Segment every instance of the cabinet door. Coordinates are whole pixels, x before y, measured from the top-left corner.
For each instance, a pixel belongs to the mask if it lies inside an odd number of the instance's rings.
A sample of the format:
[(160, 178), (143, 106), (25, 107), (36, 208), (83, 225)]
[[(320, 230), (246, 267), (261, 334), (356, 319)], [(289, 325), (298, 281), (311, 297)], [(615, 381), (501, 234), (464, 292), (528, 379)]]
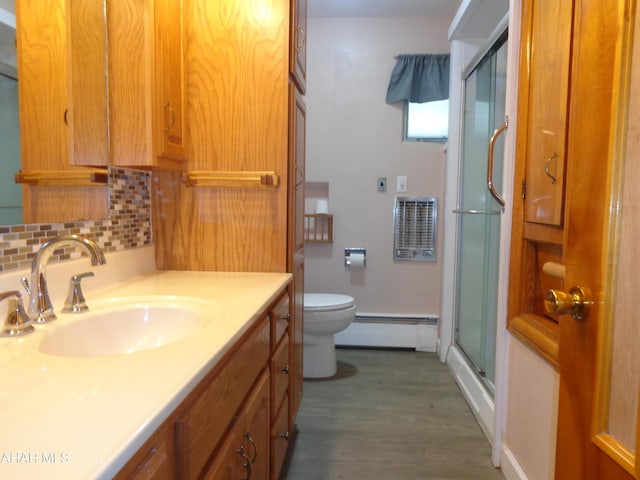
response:
[(17, 32), (18, 68), (20, 79), (18, 83), (19, 95), (22, 171), (41, 170), (58, 170), (69, 163), (68, 138), (68, 130), (65, 119), (69, 103), (69, 92), (66, 88), (69, 82), (66, 12), (66, 2), (61, 0), (17, 0), (16, 9), (18, 27)]
[(293, 235), (292, 249), (296, 250), (304, 247), (304, 203), (305, 169), (306, 113), (306, 106), (303, 97), (293, 84), (289, 84), (289, 100), (290, 104), (289, 121), (289, 137), (290, 189), (290, 231)]
[(524, 221), (560, 226), (562, 224), (564, 179), (568, 106), (568, 81), (570, 69), (573, 1), (553, 2), (534, 0), (526, 3), (522, 11), (525, 16), (530, 14), (528, 65), (524, 65), (524, 71), (528, 72), (529, 78), (526, 166), (524, 193)]
[(203, 478), (206, 480), (236, 480), (246, 478), (250, 478), (247, 471), (250, 467), (250, 463), (246, 453), (241, 445), (240, 439), (241, 435), (238, 429), (234, 427), (223, 443), (214, 461), (208, 470), (204, 473)]
[(307, 29), (307, 0), (291, 0), (291, 35), (290, 58), (290, 72), (298, 88), (303, 95), (306, 91), (306, 51)]
[(265, 369), (254, 386), (237, 416), (237, 421), (213, 461), (203, 477), (208, 480), (235, 480), (243, 478), (268, 479), (270, 455), (269, 443), (270, 439), (269, 418), (269, 376), (268, 369)]
[(20, 80), (18, 85), (19, 94), (22, 159), (22, 170), (26, 172), (37, 170), (66, 170), (71, 165), (83, 165), (104, 166), (108, 164), (107, 151), (106, 76), (104, 12), (97, 2), (88, 0), (69, 2), (58, 0), (35, 1), (31, 0), (20, 0), (16, 3), (18, 20), (17, 40)]
[(269, 474), (270, 456), (270, 383), (269, 370), (265, 369), (255, 385), (244, 407), (242, 416), (239, 422), (241, 427), (242, 443), (244, 450), (248, 452), (248, 456), (251, 461), (251, 478), (258, 479), (267, 479)]
[(186, 119), (184, 45), (182, 6), (182, 0), (155, 0), (155, 91), (156, 123), (155, 129), (156, 135), (156, 156), (181, 160), (186, 158)]
[(107, 44), (104, 5), (94, 0), (74, 0), (68, 2), (67, 29), (70, 66), (71, 88), (66, 116), (69, 132), (70, 163), (76, 165), (103, 167), (108, 166), (107, 81), (105, 73), (107, 66), (106, 52)]

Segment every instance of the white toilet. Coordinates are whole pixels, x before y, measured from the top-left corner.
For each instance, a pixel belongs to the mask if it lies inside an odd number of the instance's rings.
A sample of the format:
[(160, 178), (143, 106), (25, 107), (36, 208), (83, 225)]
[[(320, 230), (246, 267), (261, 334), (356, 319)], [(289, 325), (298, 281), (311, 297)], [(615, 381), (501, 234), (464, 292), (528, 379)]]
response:
[(305, 293), (304, 297), (303, 376), (307, 378), (325, 378), (335, 375), (337, 367), (334, 338), (334, 334), (344, 330), (353, 320), (355, 316), (356, 306), (353, 298), (347, 295), (318, 293)]

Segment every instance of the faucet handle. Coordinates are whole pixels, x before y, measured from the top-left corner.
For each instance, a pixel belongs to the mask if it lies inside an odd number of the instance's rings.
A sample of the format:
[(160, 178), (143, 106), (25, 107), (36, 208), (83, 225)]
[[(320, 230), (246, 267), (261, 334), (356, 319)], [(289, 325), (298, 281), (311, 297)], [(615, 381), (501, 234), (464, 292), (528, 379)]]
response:
[(70, 280), (69, 291), (62, 312), (67, 313), (80, 313), (88, 310), (89, 308), (86, 303), (81, 287), (81, 279), (88, 277), (93, 277), (94, 273), (90, 271), (84, 273), (73, 275)]
[(35, 329), (24, 308), (22, 301), (22, 296), (20, 292), (16, 290), (17, 291), (8, 291), (0, 293), (0, 301), (5, 300), (9, 301), (9, 305), (3, 329), (0, 333), (0, 336), (20, 336), (32, 333)]

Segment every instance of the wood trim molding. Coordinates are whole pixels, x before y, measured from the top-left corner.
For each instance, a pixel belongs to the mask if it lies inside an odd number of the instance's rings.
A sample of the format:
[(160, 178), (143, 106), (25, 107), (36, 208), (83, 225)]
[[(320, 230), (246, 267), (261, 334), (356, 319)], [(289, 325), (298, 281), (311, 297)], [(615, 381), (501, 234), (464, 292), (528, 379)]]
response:
[(217, 187), (240, 188), (251, 188), (278, 187), (280, 183), (279, 175), (272, 171), (188, 171), (183, 173), (182, 179), (183, 183), (189, 187)]
[(557, 323), (549, 319), (532, 314), (521, 314), (511, 319), (508, 326), (509, 331), (517, 338), (527, 345), (555, 368), (559, 369), (559, 329)]
[(25, 172), (19, 172), (15, 174), (15, 182), (20, 183), (41, 186), (104, 186), (108, 180), (108, 174), (107, 169), (89, 169), (85, 170), (36, 170)]

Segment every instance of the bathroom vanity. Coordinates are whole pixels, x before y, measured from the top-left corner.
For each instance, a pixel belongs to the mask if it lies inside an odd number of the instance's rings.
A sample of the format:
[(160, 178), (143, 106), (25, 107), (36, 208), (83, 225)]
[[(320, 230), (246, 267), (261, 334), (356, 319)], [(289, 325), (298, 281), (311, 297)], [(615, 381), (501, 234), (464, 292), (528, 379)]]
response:
[[(59, 313), (56, 321), (38, 326), (36, 332), (21, 338), (0, 338), (0, 419), (5, 433), (0, 440), (0, 478), (193, 478), (199, 476), (210, 478), (250, 478), (277, 478), (286, 452), (290, 429), (288, 406), (289, 372), (298, 367), (289, 364), (288, 324), (290, 274), (250, 273), (151, 271), (123, 279), (108, 271), (109, 264), (95, 269), (96, 277), (87, 282), (85, 294), (91, 313), (73, 315)], [(65, 335), (78, 324), (99, 318), (106, 302), (135, 303), (170, 301), (180, 305), (183, 298), (185, 303), (201, 303), (207, 307), (207, 318), (179, 339), (128, 354), (85, 354), (63, 349), (54, 354), (45, 346), (47, 338)], [(69, 271), (88, 267), (86, 258), (51, 268), (48, 274), (54, 306), (61, 305)], [(111, 340), (104, 332), (95, 332), (102, 344), (110, 345)], [(139, 250), (127, 252), (128, 257), (146, 255)], [(7, 285), (0, 277), (0, 288)]]

